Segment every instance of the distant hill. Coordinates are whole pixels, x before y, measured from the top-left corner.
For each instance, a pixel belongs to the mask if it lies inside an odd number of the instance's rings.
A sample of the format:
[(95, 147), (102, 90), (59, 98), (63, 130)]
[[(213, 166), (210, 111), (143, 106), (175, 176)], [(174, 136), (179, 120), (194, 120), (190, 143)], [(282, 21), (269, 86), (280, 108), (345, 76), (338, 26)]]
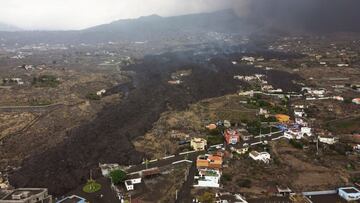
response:
[(206, 32), (219, 32), (223, 33), (244, 32), (248, 29), (244, 27), (244, 22), (231, 10), (225, 10), (212, 13), (195, 14), (171, 17), (162, 17), (155, 15), (129, 20), (120, 20), (111, 23), (90, 28), (82, 31), (84, 35), (98, 33), (98, 37), (102, 37), (113, 40), (117, 39), (140, 40), (146, 40), (170, 38), (187, 34), (200, 34)]
[(15, 34), (3, 33), (0, 32), (0, 36), (6, 39), (10, 43), (36, 43), (40, 42), (49, 43), (93, 43), (125, 40), (134, 41), (142, 41), (147, 40), (151, 41), (164, 40), (169, 40), (177, 38), (183, 38), (190, 36), (201, 35), (210, 32), (232, 33), (247, 32), (249, 29), (241, 19), (231, 10), (217, 11), (219, 12), (186, 15), (173, 17), (162, 17), (155, 15), (148, 16), (135, 19), (120, 20), (107, 24), (105, 24), (78, 31), (28, 31), (20, 32)]
[(21, 29), (15, 26), (10, 25), (3, 23), (0, 22), (0, 31), (21, 31)]

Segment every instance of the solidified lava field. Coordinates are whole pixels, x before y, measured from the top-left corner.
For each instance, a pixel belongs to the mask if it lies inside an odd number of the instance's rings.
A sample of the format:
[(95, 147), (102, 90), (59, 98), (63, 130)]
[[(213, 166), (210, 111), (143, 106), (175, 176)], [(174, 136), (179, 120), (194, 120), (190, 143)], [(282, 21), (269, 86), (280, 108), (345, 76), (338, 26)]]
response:
[[(204, 60), (206, 56), (195, 56), (189, 53), (168, 53), (160, 55), (145, 57), (142, 62), (126, 68), (137, 72), (133, 79), (133, 87), (124, 101), (115, 105), (105, 107), (93, 120), (85, 125), (76, 128), (68, 132), (68, 139), (56, 147), (48, 151), (29, 158), (23, 162), (22, 167), (10, 175), (10, 183), (16, 187), (48, 187), (50, 193), (56, 195), (62, 195), (86, 182), (90, 169), (96, 169), (99, 163), (117, 163), (125, 165), (136, 164), (142, 161), (143, 155), (135, 150), (131, 143), (132, 139), (145, 134), (159, 118), (161, 113), (170, 109), (186, 109), (189, 104), (207, 98), (215, 97), (236, 92), (243, 83), (233, 79), (233, 75), (244, 74), (262, 73), (264, 71), (251, 67), (233, 66), (226, 56), (216, 57), (208, 61)], [(285, 72), (273, 71), (268, 76), (269, 81), (276, 81), (277, 85), (289, 91), (299, 89), (290, 82), (298, 77)], [(184, 84), (177, 86), (172, 86), (167, 83), (173, 71), (192, 68), (192, 74), (184, 79)], [(198, 61), (206, 61), (199, 64)]]

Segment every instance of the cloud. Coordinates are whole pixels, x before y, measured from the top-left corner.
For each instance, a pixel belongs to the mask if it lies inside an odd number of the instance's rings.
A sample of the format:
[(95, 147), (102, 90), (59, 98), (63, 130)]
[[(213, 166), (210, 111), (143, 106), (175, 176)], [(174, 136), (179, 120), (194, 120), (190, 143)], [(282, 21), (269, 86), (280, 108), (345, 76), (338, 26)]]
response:
[(135, 18), (146, 15), (156, 14), (164, 16), (171, 16), (192, 13), (207, 12), (229, 8), (233, 5), (234, 0), (100, 0), (13, 0), (0, 0), (1, 4), (0, 11), (0, 21), (6, 23), (18, 26), (27, 29), (79, 29), (99, 24), (110, 22), (118, 19)]

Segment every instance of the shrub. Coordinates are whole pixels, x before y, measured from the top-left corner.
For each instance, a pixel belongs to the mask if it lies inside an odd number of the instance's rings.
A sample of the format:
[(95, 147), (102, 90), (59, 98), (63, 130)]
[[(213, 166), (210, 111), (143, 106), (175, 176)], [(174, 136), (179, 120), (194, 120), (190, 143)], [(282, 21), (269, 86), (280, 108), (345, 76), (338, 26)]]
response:
[(86, 95), (86, 98), (90, 100), (100, 100), (101, 98), (101, 97), (94, 93), (90, 93)]
[(208, 146), (220, 144), (223, 144), (224, 142), (224, 137), (220, 135), (215, 135), (213, 136), (207, 136), (207, 142)]
[(126, 173), (124, 171), (120, 170), (115, 170), (110, 172), (110, 177), (112, 181), (115, 185), (117, 185), (121, 183), (125, 180), (126, 176)]
[(250, 188), (252, 183), (251, 180), (247, 179), (242, 179), (238, 180), (237, 186), (238, 185), (240, 187)]
[(233, 180), (232, 179), (232, 178), (231, 174), (224, 173), (222, 176), (222, 180), (226, 182)]
[(33, 80), (32, 84), (37, 87), (57, 87), (60, 83), (60, 81), (55, 76), (51, 75), (45, 75), (38, 77), (34, 77)]
[(202, 203), (211, 203), (215, 202), (215, 195), (213, 193), (209, 192), (204, 192), (202, 195), (197, 197), (198, 200)]
[(303, 149), (303, 144), (293, 139), (291, 139), (290, 142), (290, 144), (294, 147), (298, 149)]

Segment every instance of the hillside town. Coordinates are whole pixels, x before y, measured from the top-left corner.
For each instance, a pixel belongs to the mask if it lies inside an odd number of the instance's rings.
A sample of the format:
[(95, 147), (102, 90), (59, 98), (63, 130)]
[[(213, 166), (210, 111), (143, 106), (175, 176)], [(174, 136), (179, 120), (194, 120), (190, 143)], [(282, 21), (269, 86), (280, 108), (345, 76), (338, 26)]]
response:
[[(58, 203), (75, 202), (79, 203), (104, 201), (111, 202), (236, 202), (306, 202), (310, 203), (333, 202), (351, 202), (360, 200), (360, 175), (358, 177), (360, 149), (360, 133), (359, 129), (360, 97), (358, 41), (344, 49), (339, 45), (331, 44), (330, 48), (322, 49), (320, 44), (311, 44), (312, 39), (298, 38), (282, 38), (268, 47), (269, 50), (300, 53), (304, 56), (290, 60), (256, 54), (229, 57), (221, 64), (235, 68), (244, 66), (255, 70), (231, 74), (232, 82), (242, 82), (236, 93), (204, 100), (192, 104), (184, 111), (171, 110), (162, 116), (149, 132), (143, 137), (133, 141), (134, 146), (145, 155), (141, 164), (98, 163), (97, 169), (91, 170), (86, 174), (87, 178), (80, 187), (63, 196), (52, 196), (46, 188), (15, 188), (10, 186), (7, 173), (0, 173), (0, 203), (54, 202)], [(56, 87), (67, 80), (46, 74), (32, 80), (10, 75), (2, 79), (2, 91), (10, 91), (28, 87)], [(190, 68), (175, 70), (164, 79), (165, 85), (178, 90), (189, 88), (189, 78), (197, 72)], [(92, 93), (81, 97), (89, 100), (100, 101), (109, 96), (112, 90), (105, 86), (94, 87)], [(273, 71), (280, 71), (297, 74), (301, 77), (289, 79), (287, 87), (270, 77)], [(124, 57), (119, 62), (112, 60), (106, 61), (98, 66), (128, 66), (135, 63), (130, 57)], [(47, 65), (21, 65), (17, 71), (32, 72), (50, 69)], [(51, 107), (52, 103), (38, 101), (35, 106)], [(21, 51), (14, 59), (26, 57)], [(331, 69), (324, 74), (324, 68)]]

